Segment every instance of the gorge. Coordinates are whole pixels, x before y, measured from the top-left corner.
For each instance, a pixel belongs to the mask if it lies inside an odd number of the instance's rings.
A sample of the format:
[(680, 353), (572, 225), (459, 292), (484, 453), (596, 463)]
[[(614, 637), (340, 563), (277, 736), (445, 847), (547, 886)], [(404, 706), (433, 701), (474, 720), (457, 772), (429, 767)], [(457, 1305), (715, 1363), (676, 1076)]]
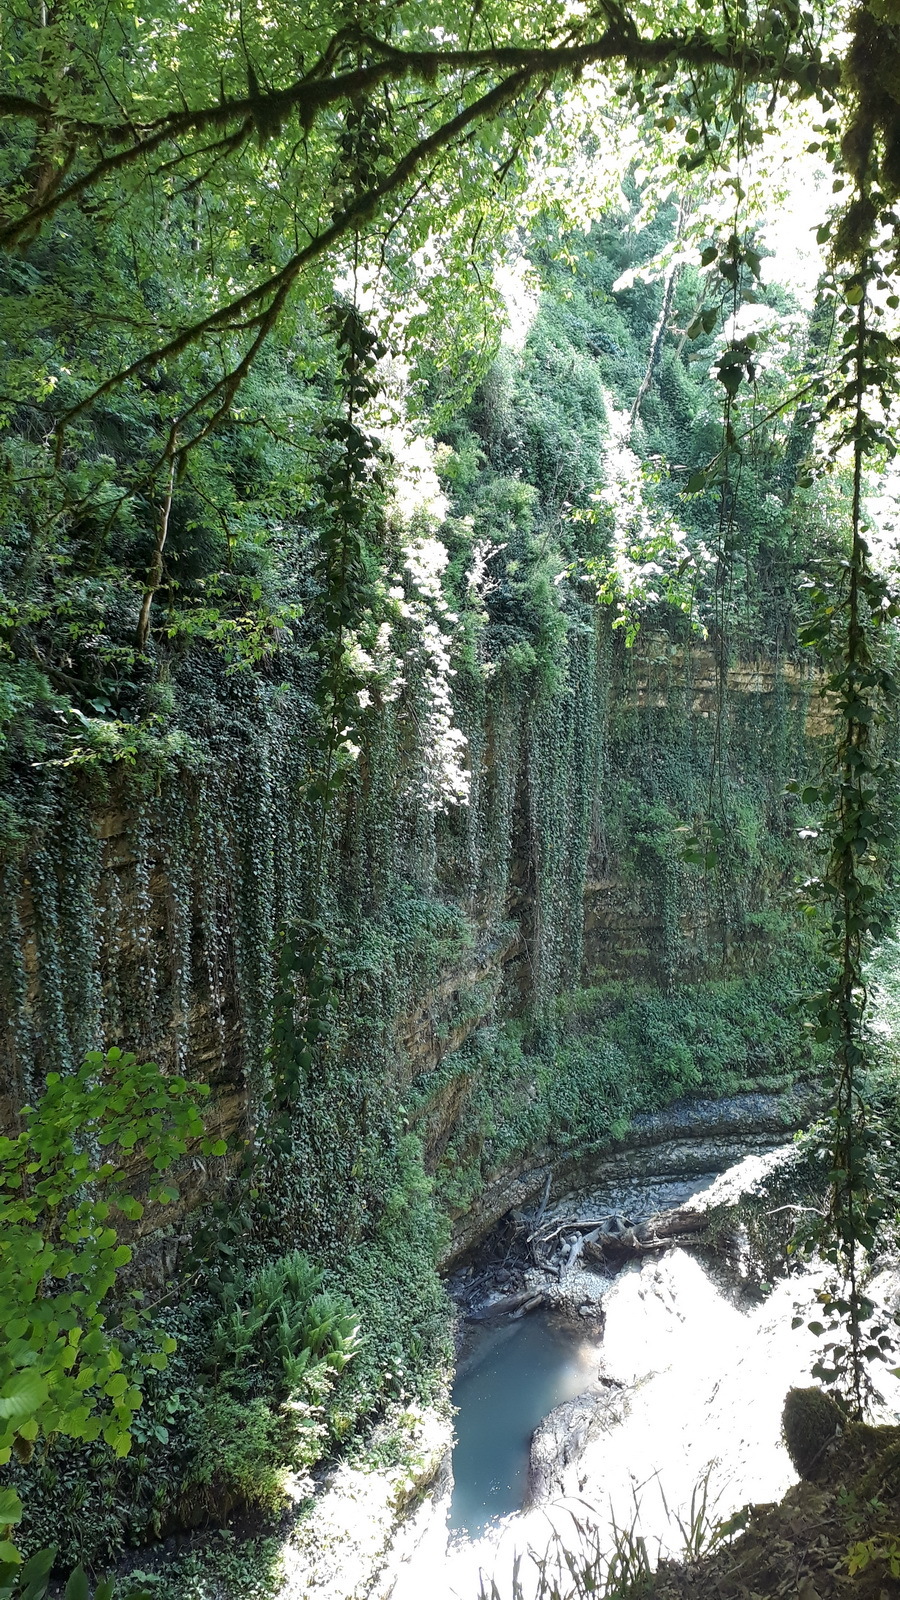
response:
[[(651, 1600), (668, 1600), (745, 1499), (778, 1500), (798, 1478), (779, 1430), (787, 1389), (833, 1390), (860, 1484), (889, 1462), (853, 1526), (827, 1511), (868, 1584), (892, 1575), (896, 1374), (900, 967), (896, 942), (896, 569), (894, 164), (891, 74), (900, 36), (886, 0), (841, 8), (662, 6), (443, 7), (318, 5), (303, 19), (252, 5), (154, 0), (146, 15), (15, 0), (2, 35), (0, 309), (0, 1600), (133, 1600), (389, 1600), (507, 1594), (545, 1522), (556, 1531), (562, 1599)], [(644, 1467), (666, 1508), (646, 1571), (621, 1517)], [(582, 1590), (564, 1522), (582, 1493), (614, 1508), (589, 1520)], [(706, 1501), (716, 1431), (734, 1437), (721, 1518)], [(660, 1213), (707, 1215), (711, 1222), (654, 1233)], [(638, 1567), (608, 1566), (621, 1536)]]

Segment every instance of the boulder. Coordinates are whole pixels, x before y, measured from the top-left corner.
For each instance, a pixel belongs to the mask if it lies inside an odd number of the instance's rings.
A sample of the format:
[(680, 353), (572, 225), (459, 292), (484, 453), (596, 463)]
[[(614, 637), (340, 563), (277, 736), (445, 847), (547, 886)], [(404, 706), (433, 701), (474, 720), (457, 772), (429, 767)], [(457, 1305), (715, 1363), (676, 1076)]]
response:
[(544, 1418), (532, 1436), (529, 1478), (526, 1508), (546, 1503), (563, 1492), (565, 1470), (578, 1463), (588, 1445), (600, 1434), (621, 1423), (627, 1411), (627, 1401), (621, 1386), (611, 1379), (601, 1377), (596, 1383), (557, 1407)]

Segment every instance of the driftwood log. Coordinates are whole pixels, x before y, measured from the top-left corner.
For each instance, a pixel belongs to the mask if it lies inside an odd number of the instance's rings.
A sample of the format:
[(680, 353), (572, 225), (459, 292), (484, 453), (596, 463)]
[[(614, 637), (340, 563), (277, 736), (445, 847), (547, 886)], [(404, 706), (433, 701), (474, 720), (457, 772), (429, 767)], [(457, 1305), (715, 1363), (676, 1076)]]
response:
[(602, 1264), (619, 1265), (625, 1257), (661, 1250), (683, 1239), (704, 1231), (709, 1221), (707, 1213), (688, 1208), (662, 1211), (638, 1222), (621, 1216), (533, 1219), (526, 1240), (534, 1264), (544, 1270), (554, 1271), (561, 1277), (574, 1266), (579, 1257)]
[(467, 1321), (481, 1321), (504, 1317), (516, 1321), (546, 1302), (546, 1291), (531, 1283), (526, 1286), (526, 1273), (530, 1265), (562, 1282), (580, 1258), (614, 1272), (630, 1257), (661, 1250), (703, 1232), (709, 1225), (708, 1213), (687, 1208), (666, 1210), (639, 1221), (618, 1214), (602, 1217), (546, 1216), (547, 1188), (539, 1208), (531, 1217), (511, 1213), (504, 1222), (502, 1280), (510, 1292), (484, 1302), (484, 1294), (497, 1283), (496, 1263), (478, 1275), (468, 1290)]
[(541, 1291), (529, 1289), (522, 1292), (493, 1300), (484, 1305), (480, 1305), (468, 1313), (468, 1321), (486, 1321), (505, 1316), (514, 1321), (543, 1304), (545, 1296)]

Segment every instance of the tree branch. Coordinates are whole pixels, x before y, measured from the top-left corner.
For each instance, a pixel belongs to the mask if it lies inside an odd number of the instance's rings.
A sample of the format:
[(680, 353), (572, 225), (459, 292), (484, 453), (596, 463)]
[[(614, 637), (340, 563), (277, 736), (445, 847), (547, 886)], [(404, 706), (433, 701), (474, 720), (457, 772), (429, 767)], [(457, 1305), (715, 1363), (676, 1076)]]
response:
[[(168, 141), (213, 128), (226, 128), (236, 122), (271, 131), (295, 111), (308, 129), (326, 108), (371, 94), (384, 83), (412, 77), (428, 83), (449, 72), (511, 71), (525, 84), (537, 78), (577, 77), (590, 67), (614, 61), (633, 67), (652, 67), (675, 61), (689, 66), (751, 71), (758, 81), (786, 82), (809, 88), (814, 68), (818, 84), (833, 90), (839, 86), (840, 68), (836, 62), (812, 63), (808, 56), (776, 57), (749, 50), (741, 40), (731, 47), (697, 33), (643, 38), (631, 27), (610, 25), (599, 38), (581, 44), (552, 46), (530, 44), (469, 50), (404, 51), (374, 37), (362, 35), (363, 45), (380, 59), (328, 77), (305, 75), (284, 89), (223, 99), (211, 106), (178, 110), (144, 125), (143, 135), (114, 153), (102, 157), (80, 177), (0, 231), (0, 243), (11, 244), (30, 234), (67, 202), (77, 198), (110, 176), (151, 154)], [(0, 114), (43, 122), (51, 113), (58, 125), (115, 143), (133, 138), (141, 125), (133, 122), (109, 126), (66, 119), (64, 112), (15, 96), (0, 96)]]
[[(101, 398), (130, 379), (179, 354), (210, 332), (216, 332), (269, 296), (280, 312), (294, 283), (302, 271), (337, 245), (342, 239), (371, 220), (378, 212), (384, 200), (408, 183), (420, 166), (454, 144), (474, 123), (499, 112), (508, 101), (517, 95), (529, 77), (524, 72), (510, 76), (410, 150), (383, 181), (372, 187), (339, 213), (330, 227), (314, 237), (306, 247), (292, 257), (280, 271), (187, 328), (165, 344), (137, 358), (129, 366), (112, 375), (58, 420), (57, 429), (59, 455), (64, 428)], [(218, 384), (190, 409), (195, 411), (219, 392)], [(267, 333), (272, 328), (266, 311)]]

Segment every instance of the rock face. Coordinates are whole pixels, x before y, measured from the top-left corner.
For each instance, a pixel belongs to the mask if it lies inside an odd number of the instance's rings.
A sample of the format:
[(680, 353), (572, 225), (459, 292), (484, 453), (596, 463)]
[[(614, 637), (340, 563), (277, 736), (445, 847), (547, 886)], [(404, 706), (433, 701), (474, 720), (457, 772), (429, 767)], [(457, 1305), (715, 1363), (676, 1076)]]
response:
[[(398, 1107), (413, 1079), (417, 1082), (416, 1128), (429, 1170), (437, 1168), (479, 1083), (465, 1068), (448, 1076), (440, 1070), (477, 1033), (577, 985), (643, 978), (651, 984), (702, 975), (723, 959), (752, 962), (759, 940), (744, 913), (767, 902), (787, 865), (748, 856), (738, 889), (745, 950), (730, 947), (732, 912), (678, 866), (676, 828), (698, 810), (719, 686), (711, 653), (649, 634), (628, 654), (595, 609), (583, 605), (567, 637), (567, 667), (554, 694), (511, 693), (499, 678), (492, 693), (458, 707), (468, 740), (472, 803), (446, 818), (414, 801), (414, 756), (386, 715), (329, 843), (330, 945), (348, 1031), (342, 1047), (369, 1094)], [(173, 760), (150, 786), (115, 773), (99, 796), (78, 772), (56, 774), (33, 809), (40, 822), (4, 864), (0, 924), (0, 1122), (36, 1093), (45, 1069), (65, 1070), (85, 1049), (115, 1044), (207, 1080), (213, 1131), (241, 1137), (266, 1092), (266, 1050), (277, 978), (273, 953), (283, 921), (309, 914), (312, 833), (297, 777), (308, 768), (316, 724), (306, 685), (291, 683), (269, 697), (231, 681), (199, 693), (190, 682), (178, 685), (191, 759)], [(808, 677), (798, 665), (756, 662), (733, 667), (727, 685), (734, 768), (766, 836), (792, 838), (780, 790), (784, 773), (802, 766), (808, 741), (821, 731)], [(544, 1181), (542, 1154), (522, 1149), (487, 1173), (488, 1189), (471, 1224), (460, 1218), (454, 1252)], [(205, 1177), (198, 1173), (191, 1205), (203, 1194)]]
[(676, 1102), (662, 1112), (635, 1115), (625, 1136), (601, 1150), (591, 1150), (572, 1160), (552, 1161), (503, 1174), (485, 1188), (465, 1216), (456, 1219), (443, 1265), (450, 1266), (472, 1248), (507, 1211), (529, 1208), (550, 1181), (549, 1198), (576, 1193), (585, 1209), (591, 1207), (591, 1194), (614, 1195), (627, 1208), (629, 1192), (640, 1194), (644, 1214), (678, 1204), (678, 1179), (689, 1193), (691, 1178), (719, 1171), (755, 1151), (766, 1152), (782, 1142), (785, 1134), (807, 1125), (817, 1106), (814, 1092), (800, 1089), (788, 1095), (746, 1094), (711, 1100)]
[[(283, 1577), (278, 1600), (385, 1600), (394, 1593), (403, 1566), (416, 1556), (423, 1561), (435, 1536), (446, 1542), (446, 1512), (452, 1480), (450, 1474), (451, 1432), (447, 1421), (428, 1411), (404, 1418), (405, 1458), (394, 1468), (360, 1470), (345, 1463), (331, 1471), (326, 1482), (318, 1485), (315, 1505), (308, 1514), (299, 1517), (282, 1551)], [(310, 1486), (300, 1485), (299, 1499)]]

